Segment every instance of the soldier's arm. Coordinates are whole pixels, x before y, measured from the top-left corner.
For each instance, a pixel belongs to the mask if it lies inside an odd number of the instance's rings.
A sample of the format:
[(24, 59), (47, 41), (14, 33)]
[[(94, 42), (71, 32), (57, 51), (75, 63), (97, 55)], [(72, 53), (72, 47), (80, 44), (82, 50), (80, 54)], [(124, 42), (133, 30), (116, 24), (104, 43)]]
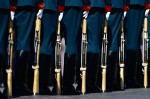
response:
[(83, 0), (83, 10), (85, 11), (89, 11), (91, 9), (91, 5), (90, 0)]
[(145, 9), (150, 9), (150, 0), (149, 2), (147, 1), (145, 5)]
[(145, 17), (148, 17), (150, 9), (150, 0), (146, 0), (145, 5), (145, 9), (146, 9), (145, 13)]
[(15, 11), (17, 7), (17, 0), (10, 0), (10, 9), (11, 11)]
[(63, 12), (65, 7), (65, 0), (58, 0), (58, 10), (59, 12)]
[(129, 7), (129, 0), (124, 0), (124, 11), (128, 11)]
[(38, 9), (43, 9), (44, 7), (44, 0), (37, 0), (37, 4), (36, 4)]
[(105, 5), (106, 3), (105, 8), (106, 13), (107, 12), (111, 12), (112, 8), (111, 0), (105, 0)]

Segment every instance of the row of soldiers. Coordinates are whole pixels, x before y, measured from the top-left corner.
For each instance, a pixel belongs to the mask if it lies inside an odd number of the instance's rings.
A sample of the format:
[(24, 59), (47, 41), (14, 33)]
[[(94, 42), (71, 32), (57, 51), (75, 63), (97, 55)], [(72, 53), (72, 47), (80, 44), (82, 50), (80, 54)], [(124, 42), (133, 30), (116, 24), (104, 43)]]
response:
[[(62, 21), (64, 28), (63, 26), (66, 47), (64, 61), (64, 72), (62, 82), (63, 86), (62, 90), (63, 94), (68, 95), (76, 95), (80, 94), (81, 86), (80, 70), (81, 62), (81, 35), (82, 29), (81, 24), (83, 18), (87, 19), (87, 38), (88, 42), (87, 55), (87, 78), (86, 85), (87, 93), (101, 92), (100, 86), (97, 86), (96, 80), (98, 67), (100, 59), (100, 55), (102, 40), (104, 20), (106, 16), (108, 23), (107, 25), (108, 29), (108, 44), (107, 85), (107, 91), (119, 90), (119, 86), (116, 82), (116, 75), (118, 59), (119, 41), (119, 36), (121, 25), (121, 20), (125, 20), (126, 38), (126, 88), (137, 88), (142, 86), (137, 80), (137, 66), (136, 62), (139, 48), (140, 50), (140, 36), (142, 32), (142, 27), (144, 16), (144, 12), (149, 21), (150, 16), (149, 12), (150, 6), (150, 0), (7, 0), (0, 0), (0, 41), (1, 45), (0, 50), (0, 61), (1, 66), (3, 65), (4, 57), (7, 52), (7, 47), (8, 25), (9, 17), (14, 22), (15, 38), (15, 51), (16, 49), (15, 58), (15, 73), (13, 83), (13, 94), (22, 95), (28, 95), (33, 94), (31, 90), (33, 86), (33, 73), (32, 66), (34, 62), (34, 42), (35, 24), (36, 16), (41, 19), (41, 42), (39, 60), (39, 95), (49, 95), (53, 92), (48, 88), (48, 84), (50, 69), (53, 65), (52, 62), (54, 54), (54, 49), (56, 37), (57, 23), (59, 16), (59, 21)], [(76, 78), (78, 85), (76, 90), (73, 85), (74, 81), (75, 70), (76, 72)], [(7, 92), (7, 84), (5, 84), (4, 94), (8, 93)], [(56, 88), (54, 83), (53, 94), (57, 93), (56, 92)], [(99, 71), (99, 76), (101, 75), (101, 71)], [(148, 26), (148, 32), (150, 29)]]

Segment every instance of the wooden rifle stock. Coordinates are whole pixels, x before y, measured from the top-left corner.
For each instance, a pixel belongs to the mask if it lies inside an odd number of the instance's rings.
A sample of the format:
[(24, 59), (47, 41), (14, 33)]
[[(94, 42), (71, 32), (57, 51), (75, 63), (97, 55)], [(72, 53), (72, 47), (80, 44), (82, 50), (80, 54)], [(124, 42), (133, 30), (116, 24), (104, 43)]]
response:
[(55, 65), (56, 79), (56, 89), (57, 95), (61, 95), (61, 42), (60, 29), (60, 21), (58, 21), (57, 34), (56, 44), (55, 49)]
[(104, 93), (106, 90), (106, 75), (107, 61), (107, 21), (105, 18), (104, 27), (104, 32), (102, 44), (102, 50), (101, 57), (101, 61), (102, 75), (102, 92)]
[(8, 44), (8, 64), (9, 68), (7, 70), (6, 68), (7, 76), (7, 89), (8, 87), (7, 92), (8, 99), (12, 97), (12, 63), (13, 49), (13, 34), (14, 36), (13, 29), (13, 22), (10, 18), (10, 20), (9, 23), (10, 21), (9, 26), (9, 31)]
[(124, 65), (125, 67), (124, 60), (124, 44), (125, 40), (124, 35), (124, 22), (122, 19), (121, 24), (121, 36), (120, 41), (119, 54), (119, 58), (120, 72), (120, 80), (121, 90), (124, 90), (125, 86), (125, 84), (124, 81), (125, 83), (124, 78)]
[(39, 59), (40, 45), (40, 41), (41, 27), (41, 19), (37, 17), (36, 21), (36, 25), (35, 38), (35, 44), (34, 42), (35, 50), (35, 57), (36, 55), (34, 65), (31, 67), (34, 69), (34, 73), (33, 88), (33, 93), (34, 95), (38, 95), (39, 93)]
[(142, 65), (144, 68), (144, 87), (147, 88), (148, 86), (148, 77), (146, 76), (148, 76), (147, 72), (148, 66), (148, 34), (147, 30), (148, 24), (148, 19), (146, 18), (144, 18), (144, 26), (143, 39), (143, 46), (142, 59), (143, 62)]
[(80, 69), (82, 73), (82, 82), (81, 91), (83, 95), (86, 93), (86, 65), (87, 51), (87, 21), (84, 17), (83, 22), (83, 26), (82, 37), (81, 50), (81, 68)]

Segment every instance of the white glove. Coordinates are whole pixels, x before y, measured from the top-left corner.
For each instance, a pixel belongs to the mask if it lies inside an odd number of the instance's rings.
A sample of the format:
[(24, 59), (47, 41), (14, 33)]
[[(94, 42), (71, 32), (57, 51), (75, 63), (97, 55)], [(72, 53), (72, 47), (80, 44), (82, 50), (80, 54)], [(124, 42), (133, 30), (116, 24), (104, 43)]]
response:
[(15, 15), (15, 11), (10, 11), (10, 15), (12, 22), (14, 19)]
[(111, 12), (107, 12), (106, 15), (106, 19), (108, 20)]
[(147, 17), (149, 13), (150, 9), (147, 9), (145, 12), (145, 17)]
[(62, 11), (59, 15), (58, 20), (61, 21), (63, 17), (63, 13)]
[(89, 11), (84, 11), (83, 14), (83, 18), (87, 19), (86, 18), (88, 17)]
[(127, 14), (127, 11), (125, 11), (122, 17), (123, 21), (124, 20)]
[(40, 18), (41, 20), (43, 13), (43, 9), (40, 9), (37, 14), (38, 18)]

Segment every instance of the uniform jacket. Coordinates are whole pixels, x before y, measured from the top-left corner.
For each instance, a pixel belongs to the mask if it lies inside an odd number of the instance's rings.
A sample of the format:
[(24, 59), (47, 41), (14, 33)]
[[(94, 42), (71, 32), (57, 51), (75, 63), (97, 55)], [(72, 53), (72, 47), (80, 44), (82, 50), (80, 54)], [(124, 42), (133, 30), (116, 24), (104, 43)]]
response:
[(60, 6), (64, 6), (65, 0), (44, 0), (44, 9), (52, 10), (53, 11), (57, 11), (57, 6), (59, 5)]
[(91, 4), (91, 7), (98, 7), (105, 8), (105, 0), (90, 0)]
[(83, 7), (83, 5), (89, 5), (90, 4), (90, 0), (65, 0), (65, 6), (72, 6)]
[(14, 0), (0, 0), (0, 8), (3, 9), (10, 9), (10, 2), (12, 5), (13, 1)]
[(127, 0), (131, 2), (128, 3), (131, 5), (136, 5), (145, 6), (145, 4), (147, 0)]
[(17, 6), (36, 6), (36, 4), (41, 3), (44, 1), (42, 0), (15, 0), (17, 4)]
[(123, 1), (125, 0), (106, 0), (106, 4), (107, 6), (111, 6), (112, 8), (116, 8), (123, 9)]

